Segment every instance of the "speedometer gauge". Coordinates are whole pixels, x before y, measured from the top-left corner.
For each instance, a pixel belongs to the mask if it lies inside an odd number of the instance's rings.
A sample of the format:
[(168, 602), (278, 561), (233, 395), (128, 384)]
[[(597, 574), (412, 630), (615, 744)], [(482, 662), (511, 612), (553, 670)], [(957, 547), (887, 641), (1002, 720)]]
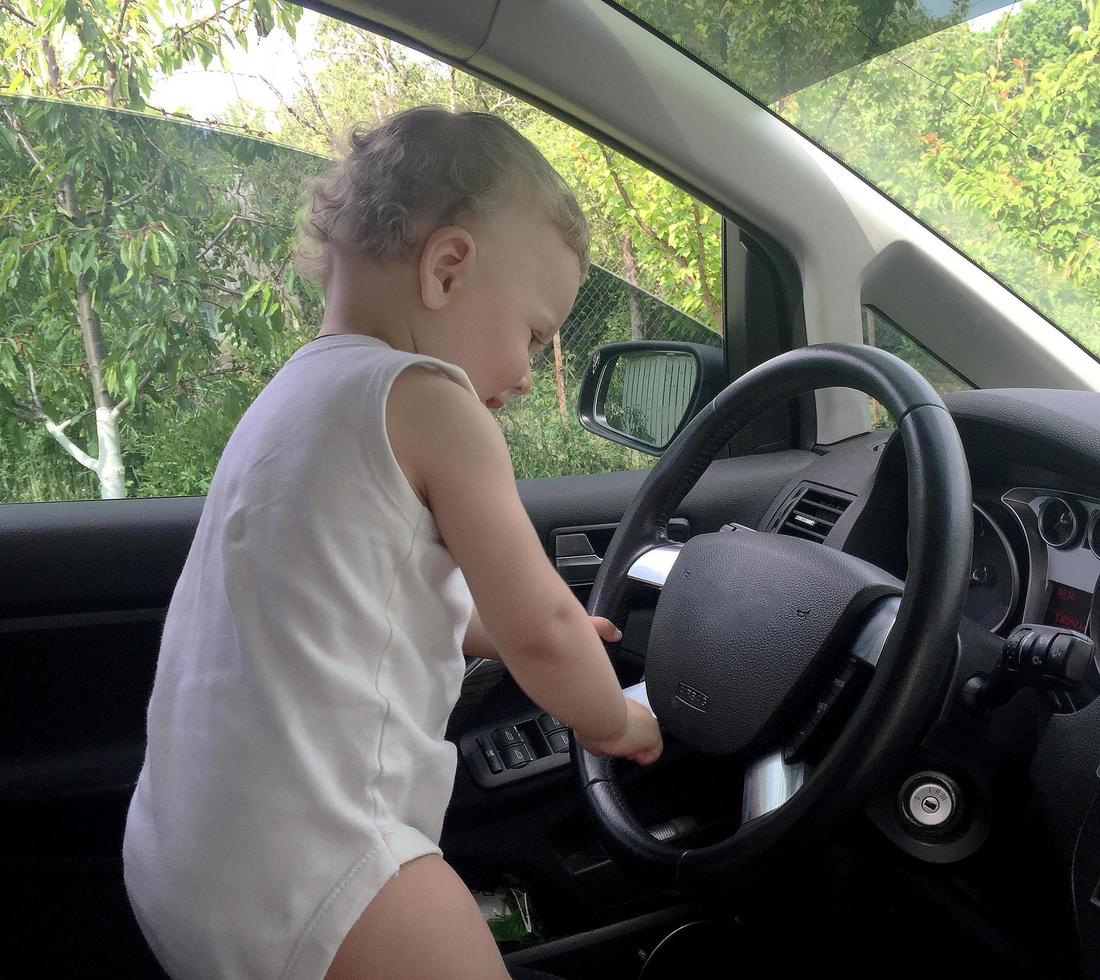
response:
[(1060, 497), (1050, 497), (1039, 507), (1039, 532), (1044, 541), (1056, 548), (1067, 548), (1076, 541), (1079, 525), (1078, 518), (1073, 506), (1066, 500)]
[(991, 631), (997, 631), (1005, 622), (1016, 603), (1019, 587), (1019, 574), (1017, 564), (1008, 542), (1003, 533), (983, 509), (975, 504), (973, 554), (969, 590), (964, 609), (965, 615)]

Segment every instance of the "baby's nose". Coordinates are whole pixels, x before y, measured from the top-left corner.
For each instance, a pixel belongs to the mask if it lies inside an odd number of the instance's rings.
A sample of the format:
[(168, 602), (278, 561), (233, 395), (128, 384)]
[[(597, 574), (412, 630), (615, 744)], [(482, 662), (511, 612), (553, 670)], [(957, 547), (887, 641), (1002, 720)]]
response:
[(523, 377), (512, 389), (518, 397), (527, 393), (532, 388), (532, 381), (530, 371), (527, 371)]

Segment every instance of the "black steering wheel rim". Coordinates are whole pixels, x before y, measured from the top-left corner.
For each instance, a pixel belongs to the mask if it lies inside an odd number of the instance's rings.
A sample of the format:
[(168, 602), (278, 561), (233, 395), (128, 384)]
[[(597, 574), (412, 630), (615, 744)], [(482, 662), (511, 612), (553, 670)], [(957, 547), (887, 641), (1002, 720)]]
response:
[(903, 758), (932, 717), (954, 655), (970, 569), (972, 510), (969, 470), (957, 430), (941, 399), (927, 381), (905, 362), (887, 352), (860, 345), (821, 344), (784, 353), (736, 379), (694, 418), (661, 458), (630, 504), (606, 553), (589, 598), (588, 613), (621, 623), (630, 593), (626, 573), (639, 556), (667, 539), (667, 522), (721, 447), (756, 416), (806, 391), (828, 387), (854, 388), (872, 396), (891, 413), (903, 443), (908, 470), (909, 568), (897, 614), (869, 689), (833, 746), (798, 792), (778, 809), (747, 824), (726, 840), (699, 849), (656, 840), (635, 818), (623, 794), (612, 759), (592, 756), (573, 742), (572, 761), (582, 796), (612, 850), (658, 877), (686, 880), (750, 868), (774, 857), (811, 829), (817, 834), (865, 804)]

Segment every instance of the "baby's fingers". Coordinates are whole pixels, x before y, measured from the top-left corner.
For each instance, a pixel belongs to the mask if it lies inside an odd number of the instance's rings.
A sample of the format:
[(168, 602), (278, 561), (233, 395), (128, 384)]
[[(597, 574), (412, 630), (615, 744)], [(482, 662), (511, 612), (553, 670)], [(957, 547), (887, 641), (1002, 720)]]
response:
[(603, 641), (610, 643), (618, 642), (622, 637), (622, 632), (611, 621), (604, 617), (591, 617), (594, 626), (598, 634)]

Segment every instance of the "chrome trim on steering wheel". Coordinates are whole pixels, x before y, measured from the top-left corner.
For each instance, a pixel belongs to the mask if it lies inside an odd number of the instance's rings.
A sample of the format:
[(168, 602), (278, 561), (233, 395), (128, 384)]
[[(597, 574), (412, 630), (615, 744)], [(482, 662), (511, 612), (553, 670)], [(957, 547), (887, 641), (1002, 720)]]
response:
[(777, 751), (752, 763), (745, 771), (742, 814), (742, 822), (745, 823), (774, 811), (787, 802), (803, 785), (806, 775), (806, 764), (802, 762), (790, 764), (784, 762), (782, 751)]
[(895, 622), (901, 602), (901, 597), (894, 595), (880, 600), (876, 605), (852, 644), (851, 655), (863, 660), (872, 666), (877, 665), (887, 638)]
[[(805, 763), (788, 764), (784, 762), (782, 751), (777, 751), (752, 763), (745, 771), (742, 813), (742, 821), (747, 822), (774, 811), (791, 799), (804, 783), (807, 773)], [(901, 601), (900, 596), (890, 596), (878, 601), (852, 643), (850, 655), (864, 661), (873, 667), (877, 664), (897, 616)]]
[(653, 714), (653, 710), (650, 704), (644, 678), (642, 680), (628, 688), (623, 689), (624, 696), (636, 701), (644, 706)]
[(682, 543), (671, 543), (656, 547), (646, 552), (634, 561), (626, 575), (630, 580), (659, 588), (662, 588), (682, 548)]

